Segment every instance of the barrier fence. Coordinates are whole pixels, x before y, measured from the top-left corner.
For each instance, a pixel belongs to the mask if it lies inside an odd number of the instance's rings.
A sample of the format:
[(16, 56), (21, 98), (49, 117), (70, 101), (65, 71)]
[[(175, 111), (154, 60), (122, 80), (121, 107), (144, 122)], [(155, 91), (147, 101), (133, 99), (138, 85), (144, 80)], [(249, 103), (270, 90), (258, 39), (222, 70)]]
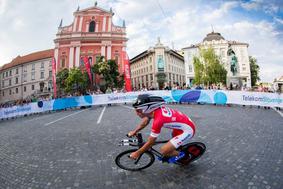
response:
[(0, 119), (2, 119), (14, 117), (43, 112), (84, 106), (101, 105), (105, 104), (126, 103), (132, 103), (136, 99), (139, 94), (149, 94), (156, 95), (160, 96), (164, 98), (166, 102), (200, 103), (213, 104), (219, 104), (223, 105), (227, 104), (250, 105), (258, 106), (277, 107), (283, 108), (283, 94), (275, 93), (250, 92), (242, 91), (233, 91), (211, 90), (170, 90), (172, 91), (165, 90), (159, 91), (131, 92), (126, 93), (106, 94), (86, 96), (74, 97), (63, 98), (46, 101), (41, 101), (27, 104), (20, 106), (15, 106), (7, 108), (0, 108)]

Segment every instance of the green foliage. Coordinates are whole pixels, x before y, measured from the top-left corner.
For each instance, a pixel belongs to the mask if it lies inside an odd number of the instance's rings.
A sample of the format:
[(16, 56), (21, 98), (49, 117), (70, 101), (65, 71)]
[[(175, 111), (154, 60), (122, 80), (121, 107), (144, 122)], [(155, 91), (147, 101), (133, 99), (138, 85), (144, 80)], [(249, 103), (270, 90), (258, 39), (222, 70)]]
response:
[(194, 84), (201, 84), (203, 82), (204, 78), (203, 76), (205, 75), (204, 72), (204, 65), (203, 65), (198, 57), (193, 57), (194, 72), (195, 72)]
[(193, 58), (193, 62), (195, 74), (195, 78), (194, 83), (197, 84), (202, 84), (209, 85), (211, 84), (226, 83), (226, 78), (227, 72), (223, 65), (220, 63), (219, 59), (212, 48), (208, 48), (210, 49), (201, 49), (200, 52), (200, 57), (195, 57)]
[(92, 69), (93, 73), (97, 74), (102, 75), (104, 79), (106, 84), (105, 88), (109, 88), (107, 87), (114, 88), (112, 87), (118, 88), (122, 88), (124, 85), (124, 76), (119, 74), (118, 70), (118, 66), (114, 60), (103, 61), (103, 56), (97, 63), (92, 66)]
[(250, 67), (251, 77), (251, 86), (255, 86), (258, 80), (259, 82), (260, 80), (259, 74), (260, 68), (257, 64), (257, 62), (256, 58), (251, 57), (253, 56), (249, 56)]
[(76, 68), (72, 68), (69, 72), (68, 78), (66, 80), (66, 86), (65, 90), (68, 92), (74, 92), (78, 91), (82, 94), (85, 93), (86, 90), (89, 84), (89, 80), (88, 77), (87, 72), (82, 73), (82, 71), (80, 69)]
[(69, 70), (66, 68), (63, 69), (56, 74), (56, 84), (59, 89), (59, 91), (60, 95), (62, 91), (65, 91), (66, 83), (66, 79), (67, 79), (69, 74)]

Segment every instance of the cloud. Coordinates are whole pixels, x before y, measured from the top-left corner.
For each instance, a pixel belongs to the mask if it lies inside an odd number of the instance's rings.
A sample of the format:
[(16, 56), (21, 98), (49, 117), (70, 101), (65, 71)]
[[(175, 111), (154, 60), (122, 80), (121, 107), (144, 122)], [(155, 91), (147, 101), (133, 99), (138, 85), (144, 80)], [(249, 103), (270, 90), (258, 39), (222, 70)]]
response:
[(283, 19), (282, 19), (275, 17), (274, 16), (275, 21), (282, 25), (283, 25)]
[(258, 64), (260, 67), (260, 76), (263, 81), (273, 81), (274, 78), (278, 77), (283, 74), (283, 65), (282, 61), (283, 59), (283, 55), (280, 49), (283, 49), (283, 45), (281, 41), (277, 37), (278, 32), (275, 29), (275, 24), (266, 21), (254, 22), (244, 21), (240, 21), (231, 25), (227, 25), (223, 26), (223, 35), (227, 34), (226, 39), (249, 43), (249, 54), (257, 59)]
[(253, 0), (249, 2), (241, 2), (241, 6), (245, 9), (249, 11), (255, 10), (256, 11), (262, 11), (270, 15), (274, 15), (279, 12), (282, 11), (283, 6), (283, 2), (282, 1), (272, 0), (267, 1), (259, 0)]
[(260, 3), (258, 2), (253, 1), (249, 2), (245, 2), (241, 3), (241, 5), (244, 9), (249, 10), (259, 10), (260, 8)]
[(6, 1), (0, 0), (1, 4), (0, 8), (3, 7), (3, 1), (5, 4), (5, 14), (1, 14), (0, 25), (1, 28), (0, 33), (0, 66), (10, 61), (14, 58), (19, 55), (25, 55), (36, 51), (54, 48), (54, 44), (53, 40), (55, 39), (58, 25), (61, 18), (64, 18), (64, 24), (69, 24), (73, 21), (72, 12), (76, 9), (76, 5), (68, 3), (68, 0), (63, 1), (59, 1), (51, 0), (50, 2), (26, 0), (22, 1)]
[[(178, 0), (178, 2), (166, 0), (150, 0), (146, 1), (134, 0), (107, 0), (103, 1), (98, 1), (98, 7), (108, 10), (112, 7), (114, 14), (113, 22), (118, 25), (122, 25), (122, 20), (126, 20), (128, 42), (127, 47), (128, 53), (131, 58), (146, 50), (150, 47), (155, 45), (157, 41), (157, 37), (161, 37), (161, 43), (172, 48), (172, 43), (174, 43), (174, 47), (178, 49), (201, 42), (207, 33), (211, 32), (211, 25), (212, 23), (215, 31), (221, 33), (225, 39), (249, 43), (249, 54), (257, 59), (261, 69), (260, 75), (263, 81), (272, 81), (275, 77), (279, 77), (283, 69), (282, 62), (283, 58), (280, 52), (283, 48), (282, 44), (282, 30), (280, 31), (276, 24), (282, 24), (282, 17), (277, 15), (273, 21), (261, 20), (254, 21), (254, 18), (239, 18), (233, 14), (244, 6), (244, 11), (248, 12), (255, 9), (262, 10), (265, 5), (263, 1), (252, 1), (249, 3), (242, 3), (239, 1), (229, 1), (221, 4), (220, 1)], [(0, 0), (0, 13), (1, 17), (0, 24), (0, 65), (2, 65), (18, 55), (24, 55), (38, 50), (42, 50), (55, 47), (53, 43), (61, 17), (63, 19), (63, 25), (70, 25), (73, 21), (73, 13), (77, 8), (78, 4), (83, 9), (94, 5), (94, 1), (87, 1), (83, 0), (75, 1), (64, 0), (36, 1), (31, 0), (13, 1)], [(274, 6), (271, 10), (276, 12), (281, 5), (275, 2), (271, 1)], [(267, 13), (263, 11), (263, 15)]]
[(6, 9), (6, 0), (0, 0), (0, 15), (5, 13)]
[(213, 20), (217, 19), (222, 18), (229, 13), (230, 10), (238, 6), (240, 4), (237, 2), (233, 1), (231, 2), (227, 2), (223, 4), (218, 8), (215, 8), (217, 9), (211, 7), (210, 9), (212, 9), (205, 14), (204, 15), (204, 20), (210, 21)]
[(14, 19), (12, 23), (12, 28), (17, 31), (18, 31), (24, 28), (25, 24), (25, 22), (20, 18), (16, 18), (18, 19)]

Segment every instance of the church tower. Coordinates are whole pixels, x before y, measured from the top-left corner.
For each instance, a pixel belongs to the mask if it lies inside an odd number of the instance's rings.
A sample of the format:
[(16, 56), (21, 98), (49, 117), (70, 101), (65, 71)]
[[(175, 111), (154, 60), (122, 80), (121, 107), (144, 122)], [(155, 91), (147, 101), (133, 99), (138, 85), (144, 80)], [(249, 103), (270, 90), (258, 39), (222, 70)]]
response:
[(119, 68), (119, 72), (123, 74), (124, 66), (121, 57), (122, 50), (125, 50), (127, 41), (126, 34), (126, 27), (123, 22), (123, 26), (115, 26), (112, 22), (113, 14), (111, 7), (109, 11), (97, 7), (97, 3), (92, 7), (81, 10), (77, 9), (73, 14), (74, 16), (74, 20), (70, 25), (64, 26), (62, 20), (61, 20), (56, 37), (54, 41), (55, 45), (54, 56), (56, 60), (57, 64), (57, 72), (64, 68), (70, 69), (75, 67), (79, 67), (81, 62), (82, 57), (87, 56), (92, 66), (101, 56), (104, 56), (106, 60), (113, 59), (117, 62)]

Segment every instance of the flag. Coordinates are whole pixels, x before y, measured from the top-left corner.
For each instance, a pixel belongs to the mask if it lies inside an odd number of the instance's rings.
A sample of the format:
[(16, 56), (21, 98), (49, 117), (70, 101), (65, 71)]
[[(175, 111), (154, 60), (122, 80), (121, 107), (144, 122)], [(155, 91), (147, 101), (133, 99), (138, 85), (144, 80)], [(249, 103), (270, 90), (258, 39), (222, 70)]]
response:
[(57, 92), (56, 79), (56, 61), (54, 57), (52, 59), (52, 76), (53, 86), (54, 98), (58, 97), (57, 96)]
[(127, 54), (126, 51), (122, 51), (122, 61), (124, 65), (124, 69), (123, 73), (124, 72), (125, 88), (127, 92), (128, 92), (132, 91), (131, 84), (130, 70), (129, 59)]
[(92, 78), (91, 71), (91, 67), (87, 56), (86, 56), (82, 59), (85, 61), (83, 61), (87, 72), (91, 83), (92, 85)]

